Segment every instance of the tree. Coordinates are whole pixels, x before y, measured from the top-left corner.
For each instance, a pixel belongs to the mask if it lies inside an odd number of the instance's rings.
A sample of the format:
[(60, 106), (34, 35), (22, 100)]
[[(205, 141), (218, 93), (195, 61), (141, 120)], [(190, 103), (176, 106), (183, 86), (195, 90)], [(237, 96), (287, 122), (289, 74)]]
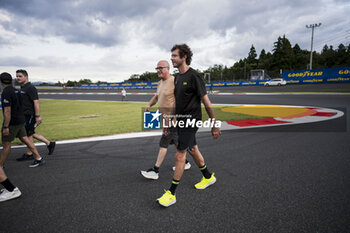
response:
[(132, 74), (128, 80), (125, 81), (128, 82), (135, 82), (140, 81), (140, 75), (136, 74)]
[(339, 44), (337, 51), (337, 65), (344, 66), (349, 65), (348, 63), (347, 65), (348, 56), (346, 47), (341, 43), (342, 44)]
[(259, 56), (259, 60), (262, 60), (266, 58), (266, 53), (265, 49), (262, 49)]
[(306, 50), (301, 50), (300, 46), (298, 44), (295, 44), (294, 48), (293, 46), (294, 61), (293, 59), (292, 69), (304, 69), (306, 68), (309, 61), (308, 60), (308, 51)]
[(158, 76), (156, 72), (146, 72), (140, 75), (140, 80), (143, 81), (148, 81), (159, 80)]
[(325, 52), (322, 54), (324, 59), (324, 62), (323, 67), (328, 68), (334, 67), (336, 64), (337, 59), (336, 58), (336, 50), (335, 52), (332, 45), (330, 45), (329, 49)]
[[(242, 80), (247, 77), (251, 69), (263, 69), (272, 77), (279, 77), (280, 73), (280, 69), (287, 70), (293, 70), (306, 69), (309, 62), (310, 53), (307, 49), (303, 49), (296, 43), (293, 47), (288, 39), (287, 39), (285, 35), (279, 37), (275, 43), (274, 41), (272, 52), (262, 49), (258, 58), (256, 50), (253, 44), (251, 46), (247, 58), (242, 58), (230, 67), (225, 66), (221, 64), (215, 64), (204, 71), (204, 73), (210, 73), (211, 77), (211, 81)], [(348, 66), (350, 63), (350, 44), (347, 46), (340, 44), (335, 51), (333, 47), (334, 46), (325, 44), (321, 52), (313, 51), (313, 68), (327, 68), (343, 66)], [(140, 75), (136, 74), (131, 75), (127, 81), (148, 81), (159, 80), (157, 73), (146, 72)], [(198, 73), (202, 73), (199, 69)]]
[(248, 64), (257, 65), (257, 58), (256, 60), (257, 55), (256, 50), (254, 46), (255, 45), (252, 45), (248, 54), (247, 61)]
[(285, 69), (289, 70), (293, 68), (292, 67), (294, 56), (290, 41), (284, 36), (282, 37), (278, 37), (278, 39), (274, 44), (272, 66), (271, 68), (274, 70)]
[(78, 83), (79, 85), (82, 84), (86, 84), (91, 83), (93, 82), (89, 79), (80, 79)]
[(350, 65), (350, 42), (349, 45), (347, 47), (347, 52), (346, 50), (347, 58), (346, 64), (349, 65)]
[(327, 52), (328, 50), (329, 49), (327, 44), (325, 44), (321, 52), (321, 54)]
[(67, 87), (72, 87), (77, 86), (77, 82), (75, 81), (68, 80), (66, 84)]

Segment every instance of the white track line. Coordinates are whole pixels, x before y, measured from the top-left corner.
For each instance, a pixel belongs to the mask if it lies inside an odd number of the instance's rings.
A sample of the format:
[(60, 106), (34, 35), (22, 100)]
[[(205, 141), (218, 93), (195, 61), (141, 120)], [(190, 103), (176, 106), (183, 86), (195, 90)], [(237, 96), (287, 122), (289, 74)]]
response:
[[(232, 106), (268, 106), (291, 107), (295, 107), (316, 108), (320, 112), (332, 112), (330, 111), (337, 112), (335, 116), (324, 118), (308, 116), (304, 117), (301, 117), (293, 119), (289, 119), (289, 123), (269, 125), (262, 125), (245, 127), (241, 127), (230, 125), (224, 121), (221, 130), (228, 130), (248, 128), (255, 128), (277, 126), (282, 125), (286, 125), (307, 123), (327, 120), (334, 119), (340, 117), (344, 115), (344, 113), (338, 110), (313, 106), (304, 106), (282, 105), (274, 105), (258, 104), (260, 105), (252, 104), (213, 104), (213, 106), (219, 105)], [(123, 139), (134, 138), (146, 137), (159, 136), (162, 134), (162, 130), (153, 130), (148, 132), (143, 131), (143, 132), (128, 133), (103, 136), (84, 138), (67, 140), (57, 141), (56, 144), (66, 144), (86, 142), (102, 141), (111, 140)], [(198, 132), (208, 132), (211, 130), (206, 128), (201, 128)], [(24, 145), (20, 145), (16, 146), (11, 146), (11, 148), (20, 148), (27, 147)], [(45, 143), (35, 143), (36, 146), (45, 146)], [(279, 117), (274, 119), (280, 119)], [(287, 120), (281, 119), (285, 121)]]

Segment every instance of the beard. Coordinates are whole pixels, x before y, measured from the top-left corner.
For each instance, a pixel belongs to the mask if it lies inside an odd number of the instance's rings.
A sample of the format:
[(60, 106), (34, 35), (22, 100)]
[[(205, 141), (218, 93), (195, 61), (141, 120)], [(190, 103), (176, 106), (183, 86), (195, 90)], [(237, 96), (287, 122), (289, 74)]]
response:
[(178, 68), (179, 66), (179, 64), (175, 62), (173, 62), (173, 66), (174, 68)]

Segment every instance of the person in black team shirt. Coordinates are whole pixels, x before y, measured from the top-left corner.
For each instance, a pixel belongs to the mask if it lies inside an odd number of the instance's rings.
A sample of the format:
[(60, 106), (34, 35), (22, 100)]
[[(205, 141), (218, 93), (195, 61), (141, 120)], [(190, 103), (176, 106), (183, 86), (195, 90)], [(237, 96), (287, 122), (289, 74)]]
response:
[(33, 143), (27, 138), (24, 126), (25, 119), (23, 113), (20, 94), (12, 85), (12, 78), (10, 74), (5, 72), (0, 75), (0, 80), (3, 87), (3, 91), (1, 95), (1, 101), (3, 113), (3, 121), (1, 133), (2, 133), (2, 143), (3, 149), (1, 153), (0, 162), (0, 182), (5, 188), (0, 190), (0, 202), (6, 201), (21, 196), (21, 193), (19, 189), (13, 185), (6, 175), (3, 169), (3, 166), (11, 150), (11, 143), (16, 136), (30, 148), (36, 159), (34, 161), (29, 167), (35, 167), (43, 164), (43, 160), (36, 149)]
[[(23, 109), (25, 116), (25, 126), (27, 135), (30, 140), (34, 143), (34, 138), (45, 143), (47, 146), (49, 155), (53, 154), (56, 142), (48, 140), (43, 136), (35, 132), (35, 128), (41, 124), (42, 120), (40, 116), (40, 107), (37, 89), (28, 81), (28, 73), (24, 70), (17, 70), (16, 73), (17, 80), (21, 87), (21, 94), (23, 101)], [(27, 147), (27, 152), (17, 159), (17, 161), (21, 161), (29, 159), (32, 159), (33, 155)]]
[[(200, 74), (189, 66), (193, 55), (191, 49), (185, 44), (181, 45), (174, 45), (171, 51), (171, 58), (174, 68), (178, 68), (179, 72), (175, 78), (175, 88), (174, 92), (175, 96), (175, 111), (178, 123), (178, 143), (176, 155), (176, 166), (171, 187), (156, 201), (161, 205), (167, 207), (176, 203), (175, 191), (183, 174), (186, 158), (187, 150), (191, 155), (195, 162), (200, 169), (203, 175), (202, 179), (199, 183), (195, 184), (195, 189), (204, 189), (216, 182), (215, 174), (209, 172), (202, 155), (198, 148), (195, 135), (198, 129), (195, 125), (186, 127), (186, 121), (193, 121), (201, 120), (202, 116), (201, 109), (201, 100), (204, 104), (207, 112), (215, 127), (215, 115), (210, 101), (207, 94), (204, 81)], [(220, 128), (212, 127), (212, 135), (215, 140), (221, 135)], [(185, 123), (185, 127), (181, 127), (180, 123), (181, 121)]]

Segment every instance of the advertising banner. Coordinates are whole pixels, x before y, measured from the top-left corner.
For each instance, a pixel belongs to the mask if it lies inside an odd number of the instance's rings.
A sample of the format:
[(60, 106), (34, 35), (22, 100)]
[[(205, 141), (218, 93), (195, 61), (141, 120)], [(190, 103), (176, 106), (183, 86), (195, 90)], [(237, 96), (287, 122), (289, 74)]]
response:
[(282, 72), (282, 78), (287, 81), (287, 84), (296, 84), (319, 83), (323, 83), (346, 82), (350, 82), (350, 67), (342, 67), (338, 68), (328, 68), (320, 69), (306, 70), (302, 70), (286, 71)]

